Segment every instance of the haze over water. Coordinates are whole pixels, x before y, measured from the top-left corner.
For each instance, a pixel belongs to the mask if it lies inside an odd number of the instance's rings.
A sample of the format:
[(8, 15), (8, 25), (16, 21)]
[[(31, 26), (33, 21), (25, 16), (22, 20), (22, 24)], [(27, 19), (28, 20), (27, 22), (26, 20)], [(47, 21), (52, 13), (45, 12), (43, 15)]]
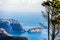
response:
[[(19, 21), (22, 25), (22, 26), (26, 31), (32, 28), (34, 28), (38, 27), (43, 28), (41, 27), (43, 26), (38, 24), (41, 23), (46, 26), (47, 26), (47, 21), (46, 20), (42, 15), (41, 11), (44, 11), (46, 9), (41, 5), (43, 1), (44, 0), (7, 0), (9, 1), (5, 0), (0, 0), (0, 18), (7, 19), (15, 19)], [(17, 34), (19, 33), (14, 34), (16, 35), (12, 34), (14, 36), (23, 36), (27, 37), (31, 40), (46, 40), (47, 38), (48, 33), (47, 35), (47, 29), (42, 29), (42, 32), (40, 33), (35, 33), (37, 34), (33, 33), (35, 34), (30, 34), (27, 32), (20, 35)]]

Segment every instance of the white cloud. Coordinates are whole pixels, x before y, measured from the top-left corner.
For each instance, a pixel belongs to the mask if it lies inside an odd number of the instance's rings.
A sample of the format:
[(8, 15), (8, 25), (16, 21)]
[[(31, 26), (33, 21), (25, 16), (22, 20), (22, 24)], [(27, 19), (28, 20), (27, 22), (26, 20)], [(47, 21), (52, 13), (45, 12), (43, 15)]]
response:
[(42, 8), (41, 4), (42, 0), (0, 0), (0, 6), (1, 10), (8, 11), (38, 11), (42, 10), (41, 6)]

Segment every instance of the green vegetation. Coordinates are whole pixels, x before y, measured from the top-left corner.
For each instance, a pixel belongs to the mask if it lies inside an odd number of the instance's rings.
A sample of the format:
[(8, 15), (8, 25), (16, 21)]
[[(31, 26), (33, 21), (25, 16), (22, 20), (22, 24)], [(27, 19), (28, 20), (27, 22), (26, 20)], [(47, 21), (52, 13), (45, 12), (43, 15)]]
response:
[[(42, 3), (43, 7), (44, 5), (45, 7), (47, 11), (46, 11), (48, 14), (48, 29), (50, 28), (51, 23), (52, 25), (52, 40), (54, 40), (56, 36), (59, 32), (60, 20), (60, 1), (58, 0), (51, 0), (53, 1), (48, 0), (47, 1)], [(48, 40), (50, 39), (49, 36), (49, 34), (48, 35)], [(56, 30), (58, 30), (57, 32), (56, 34)], [(48, 30), (48, 34), (49, 32), (49, 30)], [(51, 15), (51, 20), (50, 18)]]

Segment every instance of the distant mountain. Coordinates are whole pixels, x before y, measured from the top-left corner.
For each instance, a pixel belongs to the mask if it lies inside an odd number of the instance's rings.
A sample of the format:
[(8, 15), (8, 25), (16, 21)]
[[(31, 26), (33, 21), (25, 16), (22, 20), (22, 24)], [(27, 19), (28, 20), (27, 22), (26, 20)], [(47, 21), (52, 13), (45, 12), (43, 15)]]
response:
[(12, 19), (0, 19), (0, 28), (6, 29), (5, 30), (9, 33), (18, 33), (25, 32), (25, 31), (22, 27), (22, 26), (19, 21)]

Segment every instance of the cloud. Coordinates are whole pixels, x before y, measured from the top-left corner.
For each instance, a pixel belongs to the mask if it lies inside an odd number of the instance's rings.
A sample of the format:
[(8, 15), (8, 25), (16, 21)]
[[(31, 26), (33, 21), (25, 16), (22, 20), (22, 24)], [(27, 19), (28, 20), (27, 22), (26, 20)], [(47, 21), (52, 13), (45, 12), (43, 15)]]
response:
[(1, 9), (0, 10), (7, 11), (38, 11), (42, 10), (41, 6), (42, 7), (41, 5), (42, 1), (40, 0), (0, 0), (0, 7)]

